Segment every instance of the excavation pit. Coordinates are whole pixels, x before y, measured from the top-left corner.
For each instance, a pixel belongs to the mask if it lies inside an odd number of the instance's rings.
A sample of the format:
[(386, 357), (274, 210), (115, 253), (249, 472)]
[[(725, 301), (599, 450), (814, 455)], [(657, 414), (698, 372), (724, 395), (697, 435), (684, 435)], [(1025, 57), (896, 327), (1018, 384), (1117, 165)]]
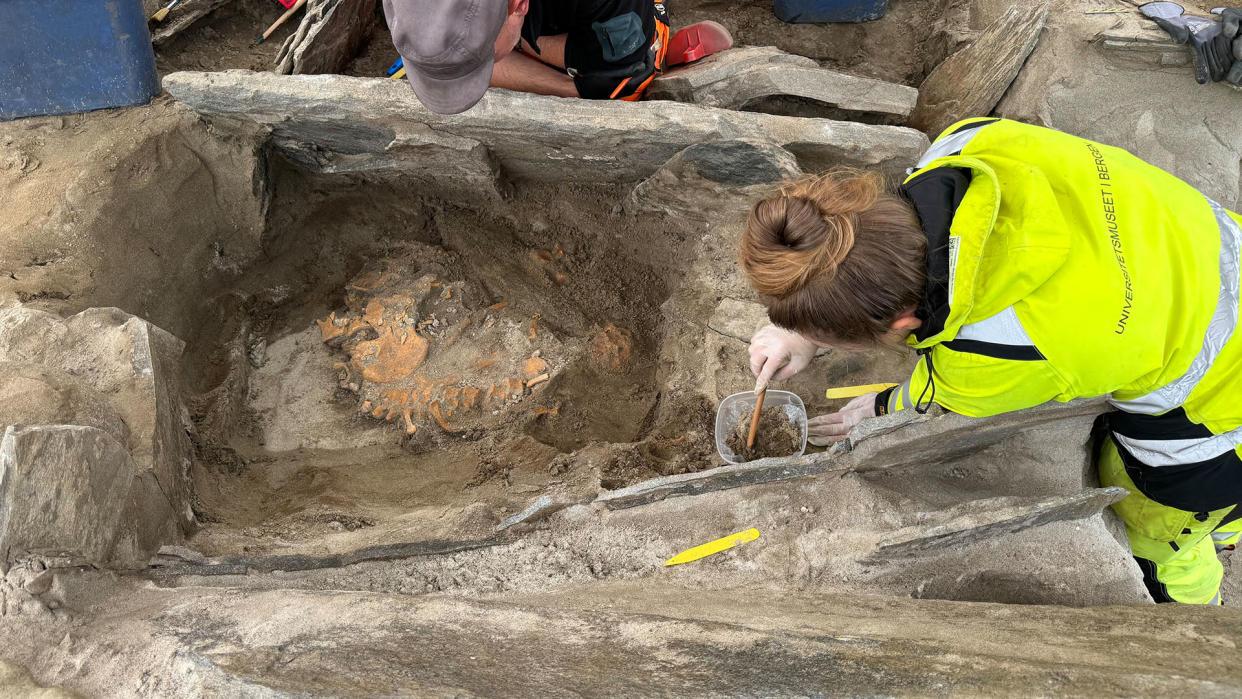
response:
[(661, 309), (687, 263), (689, 232), (671, 218), (616, 213), (628, 187), (527, 186), (505, 202), (419, 197), (401, 186), (372, 182), (339, 183), (284, 167), (276, 175), (276, 193), (264, 244), (268, 254), (220, 297), (208, 299), (185, 359), (199, 459), (195, 467), (196, 515), (205, 524), (189, 544), (206, 555), (249, 553), (320, 553), (385, 542), (482, 538), (539, 494), (562, 487), (584, 492), (625, 486), (649, 477), (714, 467), (709, 407), (698, 402), (657, 414), (664, 393), (658, 362), (665, 341)]

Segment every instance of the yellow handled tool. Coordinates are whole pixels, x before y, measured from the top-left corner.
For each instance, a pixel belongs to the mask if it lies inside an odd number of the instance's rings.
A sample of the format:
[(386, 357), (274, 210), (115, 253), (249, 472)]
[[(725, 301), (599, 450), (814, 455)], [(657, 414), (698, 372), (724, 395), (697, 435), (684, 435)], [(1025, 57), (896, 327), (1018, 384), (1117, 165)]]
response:
[(869, 393), (882, 391), (899, 385), (895, 383), (880, 383), (878, 384), (872, 384), (835, 388), (831, 388), (826, 391), (826, 399), (832, 399), (854, 398)]
[(755, 540), (760, 537), (760, 533), (755, 527), (711, 542), (691, 548), (676, 555), (666, 561), (664, 567), (690, 562), (733, 548), (735, 545)]
[(406, 73), (406, 69), (403, 65), (402, 67), (392, 74), (389, 78), (396, 80), (405, 77)]

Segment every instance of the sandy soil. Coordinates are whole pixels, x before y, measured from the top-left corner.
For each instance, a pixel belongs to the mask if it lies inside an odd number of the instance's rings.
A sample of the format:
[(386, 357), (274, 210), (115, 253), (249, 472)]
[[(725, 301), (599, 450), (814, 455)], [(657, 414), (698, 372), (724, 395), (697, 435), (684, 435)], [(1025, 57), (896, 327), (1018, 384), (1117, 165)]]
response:
[(790, 420), (783, 407), (768, 407), (761, 410), (754, 445), (747, 447), (752, 416), (741, 416), (734, 425), (725, 444), (746, 462), (762, 458), (787, 456), (795, 453), (801, 444), (801, 433), (799, 427)]

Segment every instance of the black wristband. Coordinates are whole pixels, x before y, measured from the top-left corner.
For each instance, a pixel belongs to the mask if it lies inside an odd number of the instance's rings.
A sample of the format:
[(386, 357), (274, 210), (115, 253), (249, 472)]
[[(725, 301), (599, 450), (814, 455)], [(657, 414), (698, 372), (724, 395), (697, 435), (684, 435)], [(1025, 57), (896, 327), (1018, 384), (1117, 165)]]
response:
[(892, 393), (897, 387), (892, 387), (877, 393), (874, 406), (875, 416), (883, 416), (889, 414), (888, 405)]

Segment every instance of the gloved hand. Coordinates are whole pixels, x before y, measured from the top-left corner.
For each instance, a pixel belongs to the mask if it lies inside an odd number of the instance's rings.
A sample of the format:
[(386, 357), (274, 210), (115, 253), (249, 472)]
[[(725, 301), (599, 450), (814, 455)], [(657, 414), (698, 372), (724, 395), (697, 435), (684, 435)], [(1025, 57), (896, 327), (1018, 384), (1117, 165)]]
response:
[(1218, 41), (1222, 42), (1232, 59), (1232, 65), (1224, 79), (1234, 85), (1242, 85), (1242, 9), (1235, 8), (1217, 7), (1210, 12), (1221, 17), (1222, 31)]
[(797, 333), (782, 329), (774, 325), (767, 325), (754, 334), (751, 340), (749, 354), (752, 372), (757, 376), (755, 391), (763, 390), (771, 379), (782, 380), (789, 378), (808, 366), (814, 357), (816, 349), (815, 345)]
[(1233, 58), (1227, 41), (1223, 36), (1222, 22), (1186, 15), (1182, 6), (1174, 2), (1159, 1), (1142, 4), (1139, 9), (1147, 16), (1168, 32), (1177, 43), (1190, 45), (1192, 52), (1196, 81), (1203, 84), (1209, 81), (1220, 81), (1228, 75), (1233, 63)]
[(877, 393), (873, 392), (858, 396), (850, 401), (838, 412), (819, 416), (808, 421), (808, 441), (814, 446), (825, 446), (845, 439), (853, 427), (866, 418), (875, 417), (875, 404)]

